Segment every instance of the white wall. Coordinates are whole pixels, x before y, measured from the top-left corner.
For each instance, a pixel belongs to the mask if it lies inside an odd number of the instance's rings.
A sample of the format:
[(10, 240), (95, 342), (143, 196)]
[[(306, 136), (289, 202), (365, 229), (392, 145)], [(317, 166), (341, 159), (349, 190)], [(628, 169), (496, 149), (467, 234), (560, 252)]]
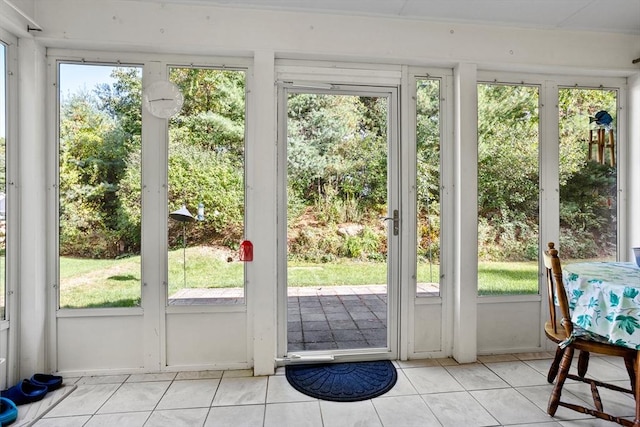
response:
[(116, 47), (120, 49), (182, 53), (237, 53), (251, 55), (257, 50), (272, 50), (279, 56), (329, 57), (333, 59), (372, 60), (383, 62), (453, 66), (460, 61), (477, 63), (479, 68), (507, 68), (525, 70), (529, 72), (569, 68), (578, 73), (596, 69), (598, 73), (617, 72), (627, 74), (639, 71), (631, 63), (632, 57), (638, 57), (639, 35), (552, 31), (429, 22), (419, 20), (337, 16), (200, 6), (196, 5), (186, 6), (133, 1), (48, 0), (37, 2), (34, 19), (44, 30), (34, 35), (48, 46), (104, 49)]

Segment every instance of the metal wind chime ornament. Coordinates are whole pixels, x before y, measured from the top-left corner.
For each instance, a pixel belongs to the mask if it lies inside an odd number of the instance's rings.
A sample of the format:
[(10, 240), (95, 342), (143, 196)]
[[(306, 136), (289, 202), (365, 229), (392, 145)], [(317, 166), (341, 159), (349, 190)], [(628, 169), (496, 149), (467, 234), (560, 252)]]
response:
[[(601, 164), (605, 164), (606, 148), (609, 148), (609, 155), (611, 168), (616, 166), (616, 155), (615, 140), (613, 126), (613, 118), (606, 110), (600, 110), (593, 117), (589, 117), (589, 124), (595, 123), (595, 127), (590, 127), (589, 131), (588, 150), (588, 159), (591, 160), (595, 157), (595, 160)], [(593, 148), (595, 148), (595, 155), (594, 157)], [(608, 135), (608, 142), (606, 139)]]
[[(183, 204), (181, 208), (169, 214), (170, 218), (178, 222), (182, 223), (183, 239), (183, 275), (184, 287), (186, 287), (186, 225), (188, 222), (192, 222), (196, 220), (196, 219), (190, 212), (186, 207), (187, 206)], [(204, 220), (204, 206), (201, 202), (198, 207), (198, 216), (197, 220), (201, 221)]]

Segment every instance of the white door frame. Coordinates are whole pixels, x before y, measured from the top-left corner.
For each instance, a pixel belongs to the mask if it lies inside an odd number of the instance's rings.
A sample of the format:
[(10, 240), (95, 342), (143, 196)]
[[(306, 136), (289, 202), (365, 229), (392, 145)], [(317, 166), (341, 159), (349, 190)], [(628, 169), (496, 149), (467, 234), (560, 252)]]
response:
[[(354, 95), (384, 97), (388, 99), (389, 110), (387, 115), (388, 135), (388, 187), (387, 191), (388, 203), (387, 217), (392, 217), (395, 210), (401, 215), (400, 175), (399, 102), (399, 90), (397, 86), (381, 86), (367, 85), (359, 86), (329, 82), (287, 82), (279, 81), (278, 86), (278, 182), (279, 191), (278, 217), (283, 219), (278, 224), (278, 332), (278, 351), (279, 361), (286, 363), (290, 356), (287, 352), (288, 341), (287, 336), (287, 206), (286, 190), (287, 186), (287, 101), (289, 93), (317, 93), (335, 95)], [(401, 231), (394, 235), (393, 226), (389, 225), (388, 229), (387, 280), (387, 350), (382, 352), (378, 349), (368, 349), (364, 348), (344, 350), (304, 351), (306, 357), (324, 359), (327, 355), (344, 360), (381, 358), (396, 359), (399, 353), (400, 305), (400, 277)], [(402, 231), (401, 221), (399, 226)]]

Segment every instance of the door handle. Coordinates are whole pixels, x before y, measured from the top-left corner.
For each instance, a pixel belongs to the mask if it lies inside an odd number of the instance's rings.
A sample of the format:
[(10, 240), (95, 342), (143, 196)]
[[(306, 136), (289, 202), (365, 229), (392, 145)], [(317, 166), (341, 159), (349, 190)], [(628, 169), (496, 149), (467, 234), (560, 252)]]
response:
[(391, 217), (386, 217), (382, 219), (385, 220), (389, 220), (393, 221), (392, 225), (393, 229), (393, 235), (396, 236), (399, 234), (399, 212), (396, 208), (394, 211), (393, 209), (393, 216)]

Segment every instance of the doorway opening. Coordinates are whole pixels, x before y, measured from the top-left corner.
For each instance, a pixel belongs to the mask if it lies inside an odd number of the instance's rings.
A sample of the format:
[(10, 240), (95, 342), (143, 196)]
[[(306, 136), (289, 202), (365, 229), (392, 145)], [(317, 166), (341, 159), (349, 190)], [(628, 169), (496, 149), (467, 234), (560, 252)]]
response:
[(389, 294), (397, 288), (396, 249), (399, 231), (399, 216), (397, 204), (397, 163), (395, 128), (397, 104), (395, 88), (334, 87), (328, 89), (285, 87), (282, 95), (286, 103), (286, 175), (286, 286), (286, 351), (351, 352), (355, 350), (386, 352), (395, 347), (396, 297)]

